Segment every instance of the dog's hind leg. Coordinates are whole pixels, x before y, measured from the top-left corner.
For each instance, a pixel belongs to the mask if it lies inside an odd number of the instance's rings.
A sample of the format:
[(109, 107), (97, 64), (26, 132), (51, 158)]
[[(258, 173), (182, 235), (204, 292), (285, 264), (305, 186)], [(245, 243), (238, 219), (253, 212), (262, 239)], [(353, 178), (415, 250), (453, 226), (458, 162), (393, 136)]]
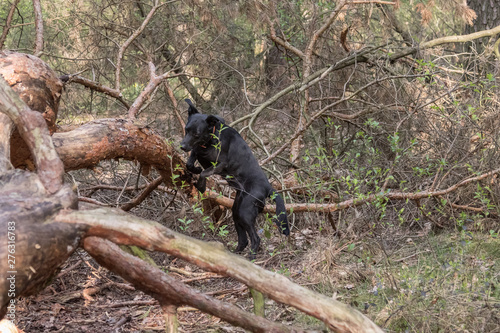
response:
[(241, 193), (238, 191), (235, 198), (232, 209), (232, 213), (236, 231), (237, 231), (238, 240), (238, 244), (235, 250), (236, 253), (240, 253), (245, 249), (248, 244), (248, 237), (242, 222), (240, 218), (240, 210), (241, 198)]
[(259, 213), (259, 208), (256, 202), (257, 198), (247, 194), (241, 194), (241, 198), (240, 203), (238, 207), (239, 222), (246, 232), (247, 233), (251, 243), (251, 251), (250, 258), (254, 259), (260, 245), (260, 239), (257, 233), (255, 226), (255, 222), (257, 217)]

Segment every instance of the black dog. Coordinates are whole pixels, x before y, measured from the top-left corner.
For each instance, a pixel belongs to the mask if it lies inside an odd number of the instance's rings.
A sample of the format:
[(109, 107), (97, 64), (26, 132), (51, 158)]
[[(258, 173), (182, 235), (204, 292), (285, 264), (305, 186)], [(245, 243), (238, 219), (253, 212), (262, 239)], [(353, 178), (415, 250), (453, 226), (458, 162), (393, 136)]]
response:
[[(200, 114), (190, 100), (185, 99), (189, 106), (188, 113), (188, 122), (185, 128), (185, 136), (181, 143), (181, 149), (191, 153), (186, 166), (189, 171), (196, 174), (200, 174), (196, 187), (202, 194), (206, 189), (206, 177), (216, 174), (225, 177), (231, 187), (236, 188), (236, 195), (232, 209), (233, 217), (238, 237), (236, 252), (241, 252), (248, 244), (247, 233), (251, 243), (251, 258), (256, 254), (260, 244), (260, 239), (254, 226), (257, 215), (262, 211), (267, 197), (271, 198), (276, 204), (277, 209), (276, 214), (278, 218), (273, 220), (284, 235), (289, 235), (289, 229), (284, 202), (282, 198), (271, 186), (267, 178), (252, 153), (250, 148), (236, 130), (226, 125), (223, 118), (217, 116)], [(193, 166), (197, 160), (203, 168)]]

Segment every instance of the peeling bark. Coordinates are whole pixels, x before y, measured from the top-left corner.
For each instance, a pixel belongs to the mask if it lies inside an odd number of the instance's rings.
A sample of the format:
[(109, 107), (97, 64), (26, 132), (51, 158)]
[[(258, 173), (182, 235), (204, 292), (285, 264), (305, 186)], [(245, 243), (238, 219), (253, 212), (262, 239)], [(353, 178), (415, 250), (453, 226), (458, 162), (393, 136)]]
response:
[(150, 128), (138, 126), (126, 120), (120, 119), (100, 119), (83, 125), (71, 131), (60, 133), (55, 133), (52, 137), (56, 150), (64, 164), (66, 171), (95, 167), (101, 160), (123, 158), (129, 160), (134, 160), (155, 167), (163, 177), (164, 183), (171, 187), (180, 187), (184, 184), (189, 184), (191, 178), (190, 174), (185, 173), (185, 164), (182, 158), (171, 145), (167, 144), (166, 140)]
[[(40, 59), (34, 56), (25, 54), (7, 51), (2, 51), (0, 54), (0, 73), (21, 99), (30, 109), (41, 113), (47, 124), (50, 134), (53, 134), (56, 130), (56, 122), (59, 104), (63, 85), (54, 72)], [(30, 152), (27, 146), (16, 129), (11, 138), (11, 159), (14, 167), (28, 167), (32, 165)]]

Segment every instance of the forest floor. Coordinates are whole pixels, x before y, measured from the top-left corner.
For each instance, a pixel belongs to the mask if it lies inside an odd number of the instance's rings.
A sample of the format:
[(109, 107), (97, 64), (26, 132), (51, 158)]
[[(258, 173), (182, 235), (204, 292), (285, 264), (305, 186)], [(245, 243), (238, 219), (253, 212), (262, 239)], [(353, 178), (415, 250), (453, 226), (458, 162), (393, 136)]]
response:
[[(295, 229), (289, 243), (283, 246), (284, 238), (276, 235), (263, 239), (263, 246), (256, 261), (258, 265), (286, 276), (295, 282), (355, 307), (390, 332), (500, 332), (500, 242), (498, 236), (490, 232), (464, 232), (449, 231), (438, 233), (432, 231), (394, 234), (384, 238), (371, 237), (346, 240), (333, 236), (333, 230)], [(164, 330), (164, 319), (160, 306), (153, 298), (137, 290), (121, 278), (101, 267), (84, 250), (78, 250), (66, 263), (59, 276), (39, 295), (19, 300), (17, 312), (19, 320), (18, 326), (26, 332), (155, 332)], [(233, 279), (205, 272), (190, 264), (160, 253), (150, 253), (155, 262), (173, 276), (195, 288), (251, 312), (254, 305), (247, 287)], [(179, 307), (178, 312), (181, 332), (245, 332), (241, 329), (190, 307)], [(266, 305), (266, 317), (271, 320), (318, 331), (328, 331), (322, 323), (290, 307), (267, 300)], [(231, 244), (236, 235), (230, 226), (226, 239)]]
[[(465, 222), (459, 225), (451, 221), (440, 220), (441, 227), (433, 227), (433, 222), (417, 219), (406, 223), (395, 218), (392, 223), (378, 221), (369, 208), (327, 216), (316, 212), (290, 215), (291, 235), (288, 239), (278, 233), (271, 223), (261, 216), (258, 220), (258, 228), (262, 241), (255, 264), (288, 277), (296, 283), (356, 308), (389, 332), (500, 332), (500, 221), (497, 217)], [(52, 283), (37, 295), (19, 300), (16, 314), (18, 327), (27, 332), (164, 332), (164, 318), (159, 304), (151, 297), (138, 290), (120, 277), (99, 266), (84, 250), (78, 249), (66, 263)], [(139, 206), (133, 209), (131, 213), (160, 223), (174, 230), (202, 240), (220, 242), (230, 250), (235, 248), (237, 237), (230, 214), (227, 210), (218, 222), (212, 222), (198, 206), (168, 192), (155, 191)], [(247, 287), (234, 279), (206, 272), (182, 260), (160, 253), (149, 253), (160, 268), (192, 287), (219, 299), (233, 304), (249, 312), (253, 312), (253, 301)], [(178, 312), (181, 332), (241, 332), (245, 331), (190, 307), (179, 307)], [(289, 306), (266, 300), (266, 318), (289, 325), (320, 331), (328, 331), (323, 323)], [(79, 171), (73, 175), (80, 183), (79, 195), (93, 197), (106, 204), (115, 205), (118, 200), (126, 201), (132, 199), (136, 194), (117, 190), (95, 190), (91, 185), (95, 183), (94, 173)], [(100, 182), (119, 179), (125, 184), (126, 174), (102, 172)]]

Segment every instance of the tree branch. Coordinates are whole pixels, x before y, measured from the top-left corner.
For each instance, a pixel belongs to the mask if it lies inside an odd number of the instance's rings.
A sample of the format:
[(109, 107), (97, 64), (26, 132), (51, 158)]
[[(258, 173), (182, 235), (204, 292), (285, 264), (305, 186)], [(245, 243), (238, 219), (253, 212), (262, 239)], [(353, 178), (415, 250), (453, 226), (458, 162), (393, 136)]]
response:
[(2, 34), (0, 37), (0, 49), (3, 49), (6, 38), (11, 27), (11, 23), (12, 21), (13, 15), (20, 0), (14, 0), (11, 5), (9, 12), (7, 16), (5, 25), (3, 29)]
[(325, 322), (329, 328), (337, 332), (383, 332), (379, 328), (360, 312), (329, 297), (323, 296), (303, 287), (296, 285), (285, 277), (275, 273), (267, 271), (257, 266), (240, 256), (228, 252), (221, 246), (203, 242), (175, 232), (155, 222), (142, 219), (123, 212), (117, 209), (101, 208), (87, 211), (69, 211), (61, 212), (54, 218), (58, 222), (77, 224), (88, 228), (86, 235), (106, 238), (118, 244), (129, 245), (136, 245), (151, 251), (162, 251), (192, 263), (204, 269), (231, 277), (267, 295), (276, 301), (293, 306), (300, 310)]
[(123, 95), (120, 91), (106, 86), (78, 75), (65, 75), (60, 77), (61, 81), (65, 83), (69, 83), (73, 82), (78, 83), (93, 90), (103, 93), (116, 99), (124, 105), (128, 109), (130, 108), (129, 104), (123, 99)]
[(156, 68), (154, 64), (150, 61), (148, 65), (150, 73), (150, 80), (147, 85), (142, 91), (133, 103), (129, 109), (128, 114), (129, 119), (131, 120), (135, 119), (140, 110), (142, 106), (151, 95), (162, 82), (169, 78), (188, 75), (184, 73), (176, 74), (171, 75), (169, 70), (161, 75), (157, 76), (156, 73)]
[(258, 318), (254, 315), (246, 312), (231, 304), (223, 302), (215, 298), (205, 295), (170, 276), (161, 270), (148, 264), (142, 260), (121, 250), (116, 244), (98, 237), (87, 237), (84, 241), (84, 248), (98, 263), (124, 278), (137, 288), (157, 299), (162, 303), (166, 302), (177, 306), (188, 305), (220, 318), (232, 324), (254, 332), (299, 332), (299, 330), (276, 323), (263, 318)]
[(41, 113), (31, 110), (19, 97), (8, 84), (0, 74), (0, 111), (8, 116), (16, 126), (17, 129), (29, 148), (34, 159), (39, 177), (47, 191), (51, 194), (55, 193), (62, 187), (63, 181), (64, 167), (54, 147), (46, 122)]
[[(500, 172), (500, 168), (474, 177), (471, 177), (451, 186), (446, 189), (434, 191), (427, 191), (410, 193), (400, 192), (382, 192), (377, 194), (373, 194), (347, 200), (339, 203), (323, 204), (310, 203), (286, 204), (286, 210), (296, 213), (303, 212), (332, 212), (366, 204), (380, 199), (399, 200), (413, 200), (417, 201), (421, 199), (432, 197), (439, 197), (443, 195), (451, 193), (460, 187), (464, 186), (472, 182), (484, 179)], [(215, 203), (229, 208), (232, 207), (234, 201), (232, 199), (222, 196), (216, 192), (208, 191), (209, 197)], [(266, 205), (263, 211), (269, 213), (275, 213), (276, 209), (273, 205)], [(454, 204), (456, 208), (471, 209), (471, 207), (461, 206)], [(484, 211), (484, 209), (479, 208), (475, 208), (476, 211)]]
[(500, 34), (500, 25), (496, 27), (488, 30), (486, 30), (477, 32), (466, 35), (447, 36), (421, 43), (419, 46), (420, 49), (425, 49), (430, 48), (444, 44), (451, 43), (462, 43), (474, 40), (479, 38), (488, 37)]
[(128, 47), (144, 30), (147, 25), (154, 15), (156, 11), (161, 5), (158, 5), (158, 0), (154, 0), (154, 5), (142, 23), (140, 27), (136, 30), (134, 32), (124, 43), (119, 49), (116, 62), (115, 81), (115, 89), (120, 92), (120, 86), (121, 66), (124, 52)]
[(166, 143), (164, 138), (151, 129), (139, 126), (122, 119), (100, 119), (83, 125), (78, 128), (68, 132), (56, 133), (52, 136), (58, 154), (63, 162), (66, 171), (93, 167), (98, 164), (101, 160), (121, 158), (138, 161), (142, 164), (154, 166), (162, 176), (165, 183), (171, 188), (182, 187), (187, 194), (192, 188), (188, 186), (191, 176), (184, 173), (185, 165), (182, 157), (176, 152), (174, 148)]
[(120, 208), (125, 211), (129, 211), (131, 209), (135, 207), (145, 200), (151, 193), (153, 191), (163, 182), (163, 177), (161, 176), (154, 180), (135, 198), (131, 201), (127, 203), (122, 205)]

